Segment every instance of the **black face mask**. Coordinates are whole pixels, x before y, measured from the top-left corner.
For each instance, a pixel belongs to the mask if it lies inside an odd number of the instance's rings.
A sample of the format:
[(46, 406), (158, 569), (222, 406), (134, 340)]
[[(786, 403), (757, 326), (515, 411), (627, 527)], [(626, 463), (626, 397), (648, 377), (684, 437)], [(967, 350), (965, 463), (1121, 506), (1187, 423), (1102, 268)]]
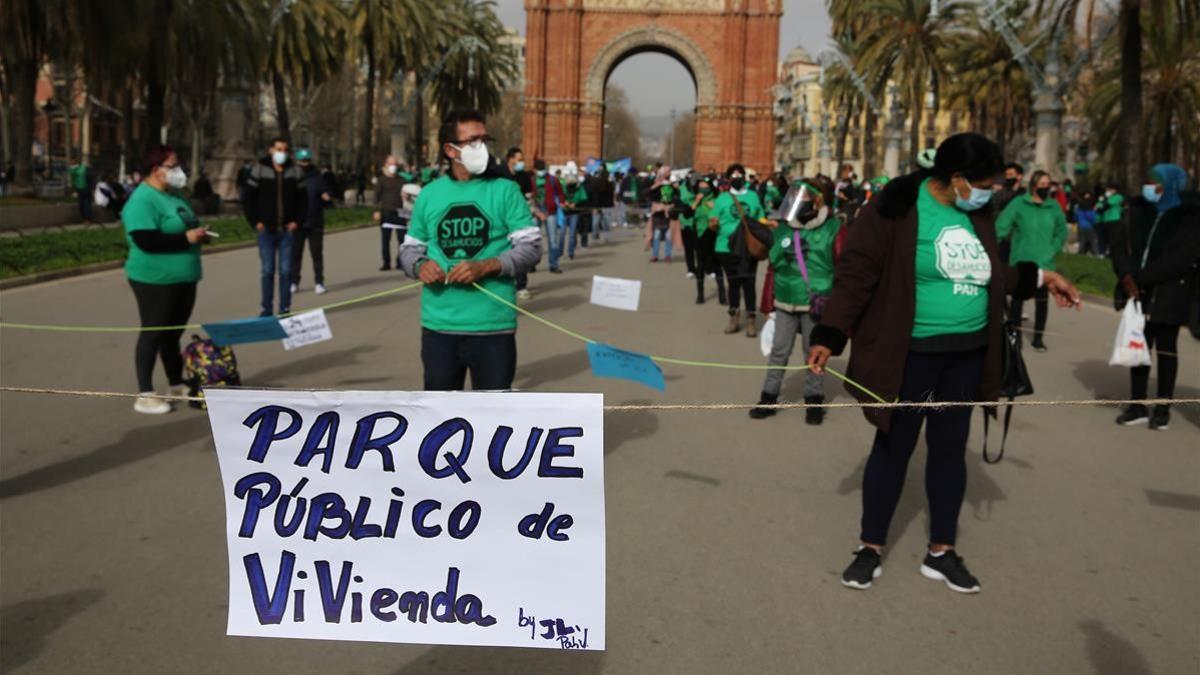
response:
[(1050, 188), (1046, 187), (1044, 188), (1037, 188), (1035, 191), (1037, 196), (1041, 199), (1045, 200), (1049, 196), (1050, 192)]
[(1017, 183), (1017, 178), (1005, 178), (1004, 184), (1007, 189), (1012, 189)]
[(814, 219), (817, 215), (818, 211), (814, 203), (816, 202), (806, 201), (801, 203), (796, 216), (798, 221), (806, 224)]
[(740, 190), (744, 188), (745, 184), (745, 178), (740, 176), (731, 179), (730, 183), (731, 187), (735, 190)]

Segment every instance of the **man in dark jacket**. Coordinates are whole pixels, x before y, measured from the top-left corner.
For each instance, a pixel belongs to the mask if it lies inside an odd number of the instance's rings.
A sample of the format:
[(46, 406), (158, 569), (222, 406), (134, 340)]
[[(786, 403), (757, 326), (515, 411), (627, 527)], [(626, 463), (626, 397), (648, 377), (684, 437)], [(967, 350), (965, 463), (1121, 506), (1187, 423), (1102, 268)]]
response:
[(408, 217), (403, 211), (403, 188), (406, 183), (411, 182), (411, 177), (407, 178), (402, 174), (398, 160), (394, 155), (388, 155), (384, 162), (382, 175), (378, 177), (375, 187), (376, 210), (372, 216), (381, 225), (381, 244), (382, 264), (380, 271), (391, 270), (390, 240), (394, 231), (397, 242), (397, 269), (399, 269), (399, 249), (403, 242), (408, 226)]
[(313, 164), (310, 150), (301, 147), (295, 155), (301, 172), (300, 186), (305, 198), (305, 215), (294, 235), (291, 292), (295, 293), (300, 283), (303, 256), (306, 240), (310, 243), (315, 283), (314, 290), (317, 295), (327, 292), (324, 284), (323, 261), (324, 209), (333, 205), (333, 187), (328, 178), (329, 172), (322, 172)]
[(268, 155), (252, 168), (247, 177), (243, 203), (246, 220), (256, 229), (261, 263), (261, 316), (271, 316), (273, 312), (273, 291), (277, 268), (279, 283), (279, 314), (290, 313), (292, 273), (292, 251), (294, 235), (304, 217), (306, 195), (300, 187), (301, 174), (299, 168), (292, 163), (288, 152), (288, 140), (276, 137), (268, 148)]

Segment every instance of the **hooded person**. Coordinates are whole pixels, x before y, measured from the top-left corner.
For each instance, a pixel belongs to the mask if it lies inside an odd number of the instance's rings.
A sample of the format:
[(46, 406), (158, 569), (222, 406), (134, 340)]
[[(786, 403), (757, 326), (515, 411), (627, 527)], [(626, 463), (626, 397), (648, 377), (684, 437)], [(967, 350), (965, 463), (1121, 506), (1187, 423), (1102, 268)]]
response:
[[(1155, 164), (1139, 196), (1131, 200), (1128, 225), (1113, 227), (1111, 253), (1114, 270), (1120, 282), (1115, 292), (1115, 304), (1119, 310), (1130, 300), (1138, 300), (1146, 317), (1145, 334), (1148, 347), (1157, 350), (1158, 371), (1157, 398), (1173, 399), (1178, 367), (1177, 342), (1180, 326), (1186, 323), (1199, 302), (1195, 266), (1200, 258), (1200, 193), (1188, 190), (1187, 173), (1176, 164)], [(1135, 404), (1127, 407), (1115, 421), (1124, 427), (1149, 423), (1150, 429), (1167, 430), (1171, 411), (1168, 405), (1157, 405), (1151, 412), (1145, 405)], [(1145, 400), (1147, 396), (1150, 365), (1131, 368), (1131, 400)]]

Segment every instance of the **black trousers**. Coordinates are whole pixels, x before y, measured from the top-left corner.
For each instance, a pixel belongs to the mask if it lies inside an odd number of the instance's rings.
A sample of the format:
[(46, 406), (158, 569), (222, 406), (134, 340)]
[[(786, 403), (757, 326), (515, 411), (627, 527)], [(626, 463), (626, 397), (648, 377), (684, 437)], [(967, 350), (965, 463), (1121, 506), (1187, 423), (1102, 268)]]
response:
[[(1148, 347), (1157, 350), (1158, 368), (1157, 398), (1173, 398), (1178, 369), (1177, 343), (1180, 326), (1153, 322), (1146, 322), (1144, 330)], [(1135, 400), (1147, 399), (1148, 383), (1151, 367), (1147, 366), (1131, 367), (1131, 398)]]
[[(140, 320), (142, 327), (175, 326), (187, 323), (194, 307), (197, 283), (163, 284), (150, 284), (129, 280), (138, 306)], [(184, 328), (164, 331), (140, 331), (135, 350), (135, 368), (140, 392), (154, 391), (152, 374), (156, 358), (160, 358), (170, 386), (181, 384), (183, 364), (180, 341)]]
[(466, 376), (469, 371), (473, 390), (510, 390), (515, 375), (516, 357), (515, 333), (483, 335), (452, 334), (422, 329), (421, 356), (424, 369), (424, 385), (426, 391), (458, 391), (464, 389)]
[(730, 253), (718, 254), (721, 268), (726, 278), (728, 286), (728, 301), (729, 313), (733, 314), (739, 310), (741, 301), (744, 297), (747, 313), (753, 315), (756, 311), (756, 277), (758, 261), (754, 260), (743, 262), (739, 256)]
[[(925, 486), (930, 512), (930, 543), (954, 545), (956, 541), (957, 523), (966, 489), (965, 449), (970, 427), (971, 407), (954, 407), (937, 410), (906, 408), (893, 409), (889, 432), (877, 431), (863, 477), (861, 535), (862, 542), (882, 546), (886, 544), (888, 531), (903, 489), (909, 460), (913, 454), (923, 423), (927, 422), (926, 437), (928, 452), (925, 475)], [(974, 401), (978, 393), (984, 361), (984, 349), (965, 353), (941, 354), (908, 353), (900, 393), (900, 401)]]
[(698, 298), (703, 298), (705, 278), (707, 274), (713, 273), (718, 291), (719, 302), (723, 304), (727, 301), (724, 275), (718, 257), (714, 250), (716, 238), (715, 232), (710, 231), (703, 231), (697, 238), (697, 265), (696, 282)]
[(401, 264), (400, 261), (399, 249), (402, 244), (408, 227), (399, 228), (381, 227), (381, 250), (383, 265), (386, 268), (392, 268), (390, 240), (394, 231), (397, 244), (397, 249), (395, 261), (396, 268), (399, 269)]
[(299, 285), (301, 278), (301, 271), (306, 240), (310, 245), (315, 284), (324, 284), (323, 233), (323, 228), (314, 228), (310, 229), (300, 228), (294, 232), (292, 255), (292, 283)]
[[(1035, 307), (1034, 340), (1041, 340), (1048, 320), (1048, 288), (1044, 286), (1037, 290), (1034, 297)], [(1011, 320), (1018, 321), (1022, 315), (1024, 301), (1013, 297), (1010, 303), (1009, 316)]]
[(687, 271), (694, 274), (701, 274), (698, 262), (699, 251), (698, 242), (698, 238), (695, 230), (689, 226), (682, 226), (681, 233), (684, 250), (684, 256)]

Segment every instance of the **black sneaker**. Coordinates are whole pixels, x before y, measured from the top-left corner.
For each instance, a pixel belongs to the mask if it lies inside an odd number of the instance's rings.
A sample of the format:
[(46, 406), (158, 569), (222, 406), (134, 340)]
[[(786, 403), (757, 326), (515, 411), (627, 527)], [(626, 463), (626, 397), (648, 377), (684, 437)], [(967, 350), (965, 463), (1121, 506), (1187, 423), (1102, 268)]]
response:
[(1151, 430), (1166, 431), (1169, 427), (1170, 411), (1168, 406), (1162, 405), (1156, 405), (1154, 409), (1149, 421), (1149, 427)]
[(1044, 342), (1041, 338), (1035, 338), (1031, 343), (1031, 347), (1038, 352), (1046, 352), (1047, 348)]
[[(749, 410), (749, 416), (753, 419), (763, 419), (778, 414), (778, 409), (774, 408), (756, 407)], [(759, 405), (772, 405), (778, 403), (778, 396), (762, 393), (760, 396)]]
[(1139, 404), (1134, 404), (1128, 406), (1115, 420), (1118, 425), (1125, 426), (1131, 426), (1145, 424), (1149, 421), (1149, 415), (1146, 406)]
[[(819, 425), (823, 423), (827, 410), (821, 407), (806, 407), (806, 424), (811, 425)], [(811, 396), (805, 398), (805, 403), (809, 405), (818, 404), (822, 404), (826, 401), (823, 396)]]
[(383, 264), (379, 269), (379, 271), (389, 271), (391, 268), (390, 264)]
[(855, 558), (842, 574), (841, 582), (845, 587), (861, 590), (865, 590), (871, 587), (874, 580), (879, 578), (882, 574), (881, 556), (877, 551), (869, 547), (860, 547), (855, 553)]
[(954, 550), (949, 550), (936, 557), (928, 552), (920, 569), (921, 574), (929, 579), (942, 581), (952, 590), (962, 593), (977, 593), (981, 590), (979, 582), (966, 568), (963, 560)]

